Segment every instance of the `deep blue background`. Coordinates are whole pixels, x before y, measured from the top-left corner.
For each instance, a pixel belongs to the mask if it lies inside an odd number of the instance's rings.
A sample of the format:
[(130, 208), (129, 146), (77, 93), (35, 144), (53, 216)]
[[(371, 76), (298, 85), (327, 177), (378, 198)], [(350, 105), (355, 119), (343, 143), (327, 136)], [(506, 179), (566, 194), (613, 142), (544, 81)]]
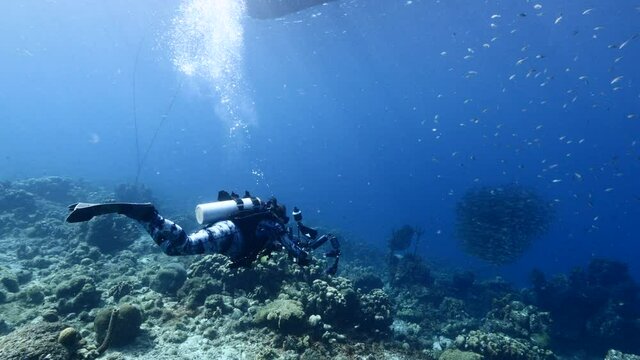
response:
[[(0, 2), (0, 179), (48, 175), (79, 177), (109, 185), (133, 181), (136, 173), (133, 80), (141, 152), (145, 150), (164, 115), (168, 115), (143, 167), (140, 180), (153, 189), (164, 207), (190, 212), (195, 203), (215, 198), (218, 189), (249, 190), (262, 196), (277, 195), (285, 204), (301, 206), (309, 223), (320, 224), (376, 246), (383, 246), (392, 228), (408, 223), (427, 229), (421, 251), (429, 259), (444, 266), (472, 267), (489, 276), (498, 275), (524, 283), (532, 266), (553, 273), (584, 265), (593, 257), (606, 257), (629, 262), (634, 273), (639, 275), (640, 163), (640, 38), (640, 12), (636, 1), (544, 1), (538, 11), (530, 1), (340, 1), (274, 21), (244, 18), (244, 71), (248, 99), (254, 103), (257, 120), (239, 146), (214, 109), (220, 100), (209, 84), (180, 74), (172, 64), (167, 34), (180, 3), (149, 1), (26, 1)], [(557, 207), (557, 219), (550, 230), (518, 263), (496, 269), (461, 254), (454, 232), (455, 203), (472, 186), (513, 183), (532, 186)], [(167, 112), (175, 93), (175, 105)]]

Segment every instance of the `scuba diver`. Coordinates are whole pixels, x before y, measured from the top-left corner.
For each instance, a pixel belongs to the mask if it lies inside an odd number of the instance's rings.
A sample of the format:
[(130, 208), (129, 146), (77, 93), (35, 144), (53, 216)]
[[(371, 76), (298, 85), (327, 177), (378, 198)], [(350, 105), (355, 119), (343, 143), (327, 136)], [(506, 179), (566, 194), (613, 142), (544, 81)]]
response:
[(336, 0), (246, 0), (246, 4), (247, 14), (252, 17), (258, 19), (270, 19), (277, 18), (318, 5), (330, 2)]
[(216, 202), (196, 205), (196, 219), (204, 228), (189, 235), (177, 224), (161, 216), (151, 203), (78, 203), (70, 205), (66, 221), (70, 223), (85, 222), (96, 216), (117, 213), (138, 221), (145, 229), (165, 254), (173, 256), (218, 253), (228, 256), (233, 263), (232, 267), (248, 266), (262, 254), (284, 248), (295, 263), (305, 266), (311, 263), (312, 258), (310, 253), (328, 241), (332, 248), (324, 255), (335, 260), (324, 272), (333, 276), (337, 271), (340, 254), (340, 245), (337, 238), (330, 233), (318, 237), (318, 230), (305, 226), (302, 222), (302, 212), (295, 206), (292, 213), (297, 226), (295, 234), (293, 228), (287, 225), (289, 219), (286, 214), (286, 207), (273, 198), (266, 202), (251, 196), (247, 191), (243, 197), (232, 192), (220, 191)]

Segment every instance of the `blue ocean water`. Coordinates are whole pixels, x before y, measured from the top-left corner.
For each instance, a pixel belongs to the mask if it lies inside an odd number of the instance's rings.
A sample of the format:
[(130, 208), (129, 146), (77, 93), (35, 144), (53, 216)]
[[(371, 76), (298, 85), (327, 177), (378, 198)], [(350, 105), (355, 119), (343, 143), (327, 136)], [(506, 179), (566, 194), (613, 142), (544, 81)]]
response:
[[(636, 1), (387, 1), (339, 0), (278, 19), (251, 19), (240, 2), (219, 0), (149, 1), (25, 1), (0, 3), (0, 155), (0, 179), (61, 175), (107, 184), (135, 182), (136, 176), (162, 200), (160, 206), (189, 211), (199, 202), (214, 200), (219, 189), (246, 190), (263, 197), (274, 195), (290, 207), (300, 206), (309, 222), (337, 230), (374, 247), (384, 247), (392, 229), (408, 223), (426, 229), (419, 252), (432, 262), (467, 268), (525, 283), (532, 267), (554, 274), (585, 265), (596, 256), (628, 262), (637, 278), (640, 272), (637, 260), (640, 210), (640, 73), (640, 9)], [(469, 188), (517, 183), (533, 188), (554, 204), (557, 216), (550, 229), (514, 264), (494, 268), (463, 254), (455, 233), (455, 205)]]

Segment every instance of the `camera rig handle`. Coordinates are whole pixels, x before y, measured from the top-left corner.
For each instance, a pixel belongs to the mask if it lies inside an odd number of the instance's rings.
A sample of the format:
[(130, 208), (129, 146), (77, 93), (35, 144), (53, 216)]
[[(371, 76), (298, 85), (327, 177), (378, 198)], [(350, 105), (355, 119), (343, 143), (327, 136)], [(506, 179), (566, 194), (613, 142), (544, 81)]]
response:
[(295, 206), (292, 213), (292, 218), (296, 221), (298, 234), (297, 239), (298, 244), (307, 254), (312, 251), (320, 247), (329, 241), (331, 245), (331, 250), (325, 252), (324, 256), (327, 257), (334, 258), (334, 263), (325, 270), (326, 274), (334, 275), (337, 271), (339, 260), (341, 253), (339, 240), (334, 234), (324, 234), (318, 238), (318, 230), (305, 226), (302, 222), (302, 212)]

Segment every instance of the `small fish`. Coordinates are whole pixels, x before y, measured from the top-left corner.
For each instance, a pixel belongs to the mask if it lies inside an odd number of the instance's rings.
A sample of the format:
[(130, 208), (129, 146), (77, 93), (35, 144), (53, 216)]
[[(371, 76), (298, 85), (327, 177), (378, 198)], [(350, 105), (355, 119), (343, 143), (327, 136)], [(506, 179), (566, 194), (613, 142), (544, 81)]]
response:
[(640, 34), (636, 34), (629, 39), (623, 42), (618, 48), (618, 49), (622, 49), (631, 41), (637, 38)]
[(618, 46), (618, 49), (622, 49), (629, 43), (630, 39), (623, 42), (623, 43)]
[(585, 10), (582, 12), (582, 15), (588, 15), (593, 9), (594, 8), (590, 8)]
[(560, 179), (554, 179), (553, 178), (552, 183), (559, 183), (563, 181)]
[(509, 79), (510, 80), (512, 80), (517, 76), (514, 74), (510, 76)]
[(501, 15), (497, 14), (495, 14), (491, 16), (491, 19), (494, 19), (501, 18)]
[(560, 23), (563, 18), (563, 16), (561, 15), (555, 19), (554, 24), (556, 24)]
[(611, 188), (607, 188), (603, 191), (607, 192), (610, 192), (614, 190), (614, 188), (613, 188), (609, 187)]
[(629, 119), (633, 119), (637, 117), (637, 114), (633, 113), (631, 113), (626, 116), (628, 120)]
[(520, 65), (525, 62), (527, 58), (526, 57), (521, 59), (520, 59), (516, 61), (515, 65)]
[(536, 10), (540, 10), (542, 9), (542, 5), (538, 3), (539, 4), (536, 4), (532, 7)]
[(575, 172), (574, 175), (576, 179), (576, 180), (581, 181), (583, 177), (580, 173)]
[(624, 78), (622, 77), (624, 76), (619, 76), (612, 79), (613, 80), (609, 83), (612, 85), (617, 83)]
[(97, 144), (101, 141), (100, 136), (96, 133), (90, 133), (88, 142), (92, 144)]

